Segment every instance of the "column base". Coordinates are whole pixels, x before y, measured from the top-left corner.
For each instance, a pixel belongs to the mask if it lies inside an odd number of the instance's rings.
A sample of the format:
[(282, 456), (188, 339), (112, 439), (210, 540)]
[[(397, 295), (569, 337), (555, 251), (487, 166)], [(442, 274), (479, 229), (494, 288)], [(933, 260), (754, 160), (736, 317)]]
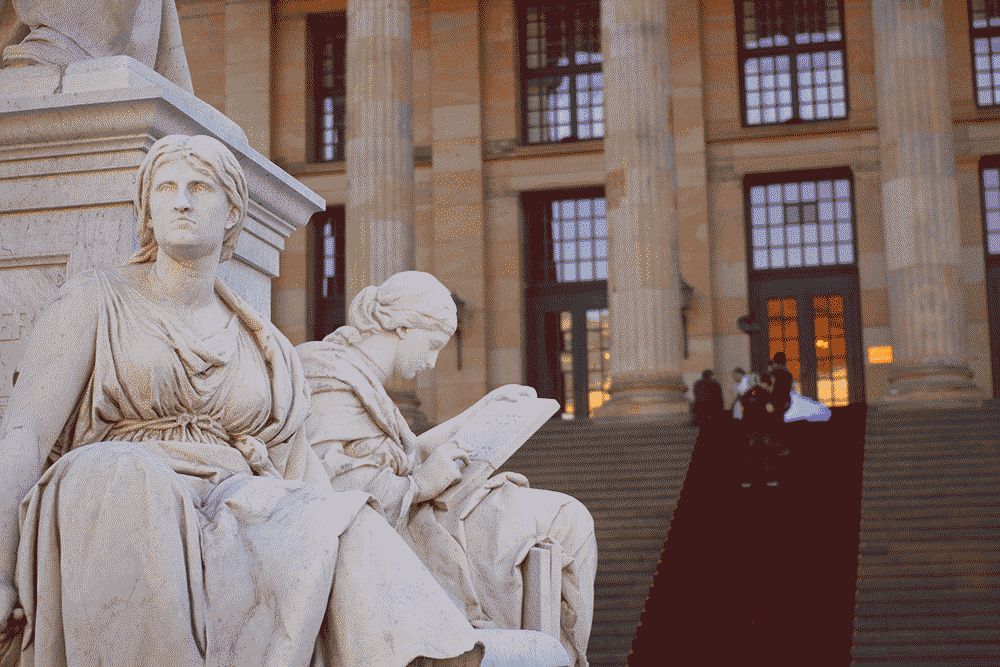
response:
[(690, 417), (690, 404), (685, 395), (687, 389), (680, 377), (681, 376), (644, 381), (621, 381), (613, 382), (610, 399), (594, 412), (593, 418), (623, 417), (646, 418), (665, 418), (679, 421), (687, 421)]
[(986, 397), (983, 391), (973, 380), (974, 375), (969, 367), (960, 363), (937, 363), (939, 364), (899, 365), (892, 368), (889, 374), (889, 386), (886, 392), (876, 403), (882, 410), (898, 410), (965, 407), (982, 403)]

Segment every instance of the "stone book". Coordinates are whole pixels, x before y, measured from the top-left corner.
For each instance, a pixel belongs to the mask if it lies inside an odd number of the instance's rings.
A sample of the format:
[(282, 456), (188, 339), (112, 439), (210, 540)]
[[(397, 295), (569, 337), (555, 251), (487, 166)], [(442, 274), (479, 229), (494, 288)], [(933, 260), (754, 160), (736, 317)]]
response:
[(516, 401), (497, 400), (490, 403), (473, 419), (455, 433), (452, 439), (469, 452), (470, 462), (463, 472), (461, 480), (434, 499), (432, 503), (436, 509), (447, 510), (456, 506), (470, 494), (482, 487), (491, 475), (498, 469), (542, 426), (561, 408), (559, 402), (553, 399), (524, 397)]

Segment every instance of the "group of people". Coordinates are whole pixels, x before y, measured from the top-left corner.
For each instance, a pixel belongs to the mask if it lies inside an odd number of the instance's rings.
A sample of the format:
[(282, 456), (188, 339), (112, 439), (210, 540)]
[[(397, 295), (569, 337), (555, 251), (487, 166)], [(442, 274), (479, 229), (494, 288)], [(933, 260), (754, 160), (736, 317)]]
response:
[(727, 422), (736, 426), (742, 451), (741, 488), (751, 488), (756, 483), (771, 487), (779, 486), (777, 456), (790, 453), (785, 438), (785, 424), (794, 420), (823, 421), (830, 419), (830, 410), (824, 405), (798, 394), (793, 388), (794, 377), (787, 367), (786, 353), (778, 351), (765, 369), (759, 372), (749, 373), (738, 367), (733, 369), (733, 402), (729, 410), (725, 409), (721, 386), (711, 370), (705, 370), (693, 387), (692, 422), (702, 428)]

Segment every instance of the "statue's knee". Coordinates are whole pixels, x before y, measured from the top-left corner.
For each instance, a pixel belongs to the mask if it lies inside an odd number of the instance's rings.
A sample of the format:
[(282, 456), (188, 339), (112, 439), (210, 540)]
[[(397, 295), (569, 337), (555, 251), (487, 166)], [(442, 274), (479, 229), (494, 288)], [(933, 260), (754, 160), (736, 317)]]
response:
[(588, 535), (594, 533), (595, 529), (593, 517), (585, 505), (574, 498), (573, 501), (567, 505), (565, 509), (570, 513), (572, 523), (575, 529), (578, 534)]
[(92, 487), (109, 488), (136, 488), (136, 485), (146, 486), (155, 479), (155, 483), (168, 482), (173, 472), (164, 462), (141, 447), (130, 443), (99, 443), (84, 446), (63, 457), (59, 464), (66, 465), (62, 484), (82, 484)]

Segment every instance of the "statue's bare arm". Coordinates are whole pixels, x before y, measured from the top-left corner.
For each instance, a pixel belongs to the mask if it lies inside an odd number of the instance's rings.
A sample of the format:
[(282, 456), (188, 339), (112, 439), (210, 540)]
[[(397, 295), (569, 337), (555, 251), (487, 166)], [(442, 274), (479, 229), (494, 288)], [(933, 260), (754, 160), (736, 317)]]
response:
[(0, 426), (0, 629), (4, 626), (11, 612), (12, 585), (18, 537), (18, 510), (20, 503), (40, 477), (47, 457), (70, 416), (93, 369), (97, 323), (93, 291), (77, 288), (68, 292), (46, 309), (35, 323), (4, 418)]

